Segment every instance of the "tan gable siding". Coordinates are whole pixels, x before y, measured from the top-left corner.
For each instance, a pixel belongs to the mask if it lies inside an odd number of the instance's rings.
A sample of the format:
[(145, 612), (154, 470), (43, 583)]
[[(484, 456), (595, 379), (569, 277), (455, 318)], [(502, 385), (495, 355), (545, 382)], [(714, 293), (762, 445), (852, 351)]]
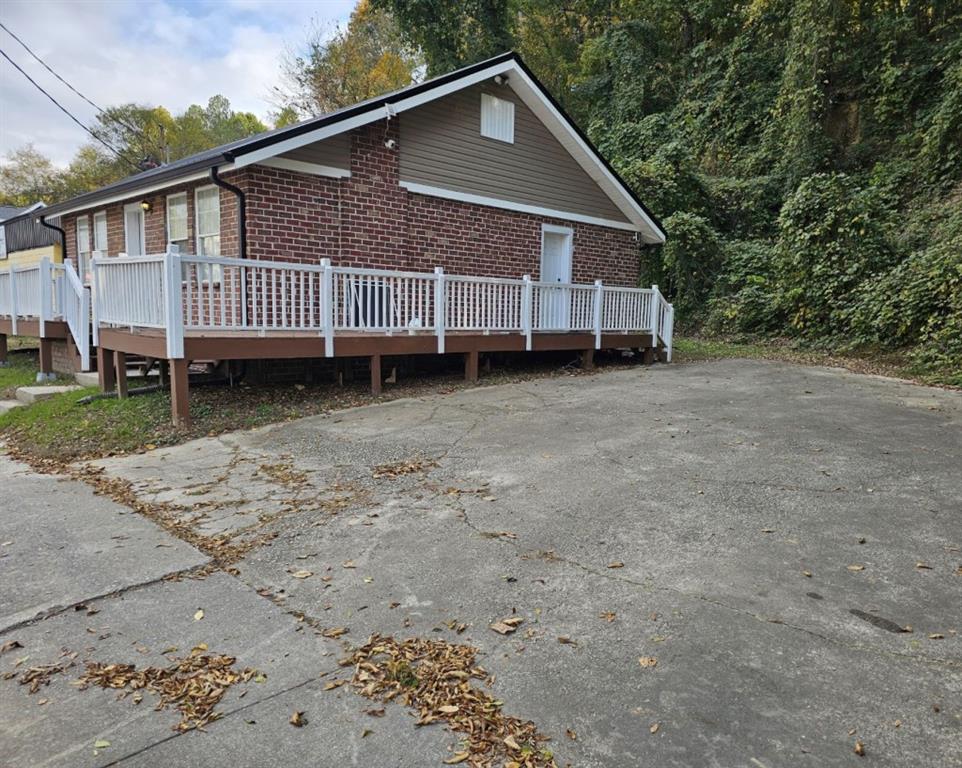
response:
[(346, 170), (350, 169), (350, 133), (342, 133), (321, 141), (295, 149), (279, 155), (283, 158)]
[[(629, 221), (621, 211), (576, 162), (541, 122), (508, 87), (480, 85), (463, 90), (400, 115), (400, 176), (402, 181), (424, 184), (461, 192), (622, 222)], [(515, 105), (515, 128), (513, 145), (480, 136), (480, 104), (482, 91), (513, 101)]]

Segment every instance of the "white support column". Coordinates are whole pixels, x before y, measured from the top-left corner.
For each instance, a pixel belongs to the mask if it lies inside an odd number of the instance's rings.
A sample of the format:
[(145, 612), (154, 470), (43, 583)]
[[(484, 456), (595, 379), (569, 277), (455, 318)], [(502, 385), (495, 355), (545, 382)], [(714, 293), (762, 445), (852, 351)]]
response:
[(324, 269), (322, 276), (322, 290), (321, 307), (323, 330), (325, 341), (325, 357), (334, 357), (334, 296), (333, 271), (330, 258), (321, 258), (321, 264)]
[(435, 267), (436, 280), (435, 285), (435, 325), (438, 342), (438, 353), (442, 355), (445, 351), (445, 321), (446, 299), (446, 289), (444, 273), (442, 267)]
[(603, 285), (601, 280), (595, 280), (594, 311), (594, 319), (593, 317), (595, 340), (595, 349), (601, 349), (602, 321), (603, 289)]
[(652, 347), (655, 348), (658, 346), (658, 318), (660, 307), (660, 292), (657, 285), (652, 285), (652, 289), (650, 307), (650, 318), (649, 323), (652, 335)]
[(79, 325), (81, 337), (80, 341), (81, 367), (83, 371), (90, 371), (90, 304), (91, 298), (90, 289), (86, 287), (82, 287), (80, 301), (80, 312)]
[(100, 313), (99, 306), (100, 302), (98, 282), (98, 265), (99, 257), (94, 257), (90, 263), (91, 280), (90, 289), (92, 336), (92, 343), (94, 347), (99, 347), (99, 317)]
[(16, 336), (18, 333), (18, 313), (16, 283), (16, 269), (11, 265), (9, 282), (10, 298), (12, 335)]
[(526, 351), (532, 350), (532, 329), (533, 321), (532, 316), (533, 306), (533, 288), (530, 275), (525, 274), (523, 278), (524, 283), (522, 301), (522, 332), (526, 339)]
[(184, 358), (184, 330), (182, 272), (181, 261), (179, 254), (167, 251), (164, 262), (165, 320), (167, 355), (168, 360)]
[(41, 338), (46, 338), (45, 327), (47, 319), (52, 319), (52, 293), (51, 264), (49, 256), (43, 256), (39, 262), (38, 283), (38, 289), (40, 293), (40, 305), (39, 328)]

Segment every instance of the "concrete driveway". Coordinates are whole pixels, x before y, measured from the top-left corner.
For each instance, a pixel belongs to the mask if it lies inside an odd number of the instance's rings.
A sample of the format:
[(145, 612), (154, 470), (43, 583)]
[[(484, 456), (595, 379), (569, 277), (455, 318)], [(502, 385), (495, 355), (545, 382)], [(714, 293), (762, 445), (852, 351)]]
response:
[[(232, 690), (222, 705), (227, 715), (204, 733), (172, 734), (175, 714), (136, 710), (103, 691), (71, 692), (68, 679), (51, 681), (48, 705), (34, 709), (26, 692), (0, 680), (0, 731), (17, 765), (432, 766), (450, 757), (459, 737), (437, 726), (418, 728), (401, 704), (388, 705), (383, 719), (366, 715), (373, 704), (347, 687), (323, 690), (340, 656), (372, 634), (441, 639), (476, 647), (506, 713), (532, 720), (548, 737), (559, 766), (962, 766), (962, 430), (961, 395), (832, 370), (763, 362), (723, 361), (554, 378), (389, 403), (102, 462), (109, 475), (132, 480), (139, 498), (177, 516), (203, 535), (272, 540), (249, 551), (232, 575), (163, 583), (101, 600), (102, 623), (114, 633), (91, 653), (114, 661), (141, 662), (137, 642), (153, 649), (201, 640), (273, 671), (265, 688), (242, 700)], [(45, 651), (82, 645), (90, 619), (70, 611), (1, 634)], [(524, 620), (514, 633), (499, 635), (488, 625), (510, 615)], [(108, 729), (112, 747), (94, 756), (89, 745)], [(306, 712), (308, 725), (294, 729), (286, 721), (294, 710)], [(335, 641), (318, 633), (335, 626), (349, 629)], [(190, 619), (202, 607), (209, 625)]]

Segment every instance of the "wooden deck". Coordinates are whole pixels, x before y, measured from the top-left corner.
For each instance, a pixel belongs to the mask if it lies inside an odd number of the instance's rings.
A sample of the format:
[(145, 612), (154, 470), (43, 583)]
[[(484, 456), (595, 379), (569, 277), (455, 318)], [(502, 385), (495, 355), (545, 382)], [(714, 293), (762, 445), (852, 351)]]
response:
[[(166, 359), (167, 340), (164, 332), (150, 329), (135, 331), (101, 327), (97, 352), (100, 385), (105, 392), (116, 388), (120, 396), (127, 396), (126, 356), (134, 355), (164, 360), (169, 367), (172, 418), (176, 424), (190, 424), (188, 366), (195, 360), (238, 360), (336, 358), (368, 358), (371, 392), (377, 396), (382, 390), (382, 357), (439, 353), (436, 336), (425, 333), (413, 335), (366, 333), (345, 334), (334, 337), (333, 355), (327, 354), (325, 339), (315, 333), (266, 331), (262, 333), (241, 332), (221, 335), (210, 333), (186, 333), (183, 339), (184, 353), (182, 358)], [(580, 352), (583, 366), (592, 367), (596, 341), (594, 334), (565, 332), (534, 334), (529, 349), (523, 336), (507, 333), (475, 333), (459, 332), (446, 335), (444, 354), (462, 356), (466, 381), (477, 381), (479, 376), (479, 358), (481, 353), (567, 350)], [(649, 363), (655, 355), (665, 359), (665, 349), (656, 347), (650, 333), (612, 333), (601, 335), (601, 349), (630, 348), (641, 352)]]
[(580, 352), (583, 363), (590, 366), (596, 349), (631, 348), (670, 361), (674, 310), (657, 289), (594, 284), (544, 283), (529, 278), (447, 275), (439, 267), (429, 273), (335, 267), (326, 258), (316, 265), (182, 255), (173, 251), (140, 257), (95, 258), (92, 263), (93, 282), (89, 289), (81, 284), (71, 264), (0, 273), (0, 336), (36, 332), (45, 339), (68, 338), (78, 345), (93, 338), (102, 388), (127, 396), (126, 358), (133, 355), (162, 361), (169, 371), (173, 422), (189, 424), (188, 368), (192, 361), (212, 361), (330, 358), (368, 358), (373, 392), (380, 393), (382, 357), (431, 354), (463, 356), (466, 379), (476, 381), (481, 353), (567, 350)]

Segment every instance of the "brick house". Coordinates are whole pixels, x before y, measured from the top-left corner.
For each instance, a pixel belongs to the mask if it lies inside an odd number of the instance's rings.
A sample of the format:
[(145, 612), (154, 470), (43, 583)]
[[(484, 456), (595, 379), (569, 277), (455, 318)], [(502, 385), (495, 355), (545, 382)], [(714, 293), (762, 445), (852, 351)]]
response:
[[(306, 122), (251, 137), (162, 166), (47, 208), (45, 221), (60, 220), (67, 256), (87, 283), (95, 260), (98, 272), (131, 259), (167, 253), (198, 259), (194, 294), (187, 290), (187, 301), (202, 301), (209, 291), (207, 310), (238, 303), (226, 290), (245, 293), (239, 304), (254, 313), (251, 279), (229, 287), (226, 270), (240, 267), (231, 260), (299, 265), (310, 278), (318, 268), (382, 270), (506, 279), (501, 295), (515, 290), (513, 281), (530, 278), (536, 283), (638, 287), (642, 247), (665, 242), (662, 227), (549, 95), (516, 54), (509, 53)], [(130, 283), (95, 280), (95, 314), (114, 317), (117, 286)], [(279, 277), (285, 296), (305, 280), (303, 271), (299, 279)], [(576, 310), (570, 290), (558, 317), (570, 319)], [(105, 328), (99, 339), (110, 338), (114, 352), (124, 348), (116, 333)], [(292, 299), (304, 313), (315, 297), (298, 294)], [(427, 320), (419, 316), (408, 320), (408, 328), (420, 328)], [(223, 348), (217, 359), (231, 359), (236, 349)], [(272, 297), (273, 284), (262, 286), (264, 301)], [(277, 308), (262, 326), (276, 327)]]

